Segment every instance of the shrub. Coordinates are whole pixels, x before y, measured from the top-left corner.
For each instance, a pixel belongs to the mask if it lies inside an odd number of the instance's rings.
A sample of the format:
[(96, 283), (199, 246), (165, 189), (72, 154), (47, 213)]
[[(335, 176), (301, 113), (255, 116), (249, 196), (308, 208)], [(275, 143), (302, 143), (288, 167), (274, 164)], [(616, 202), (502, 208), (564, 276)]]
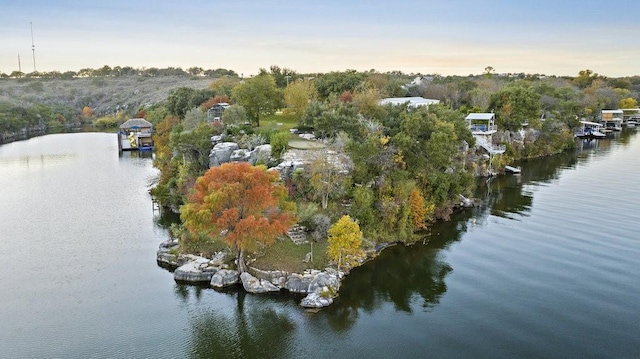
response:
[(272, 148), (272, 153), (274, 157), (281, 157), (284, 153), (286, 151), (291, 134), (288, 132), (279, 132), (270, 137), (270, 141)]
[(298, 205), (297, 218), (298, 216), (298, 223), (308, 228), (308, 229), (312, 229), (313, 223), (313, 219), (312, 221), (313, 216), (317, 214), (320, 210), (319, 205), (315, 203), (311, 202), (303, 202)]

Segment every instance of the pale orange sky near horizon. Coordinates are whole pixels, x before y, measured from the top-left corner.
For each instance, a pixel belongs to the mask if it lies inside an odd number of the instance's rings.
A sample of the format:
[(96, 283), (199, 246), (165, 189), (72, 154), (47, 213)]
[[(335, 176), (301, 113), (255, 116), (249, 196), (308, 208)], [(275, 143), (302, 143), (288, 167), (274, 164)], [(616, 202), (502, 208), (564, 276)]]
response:
[(634, 19), (640, 4), (634, 1), (601, 2), (568, 0), (561, 3), (546, 0), (513, 2), (504, 0), (484, 1), (367, 1), (337, 2), (237, 1), (230, 3), (215, 1), (191, 0), (180, 3), (164, 1), (93, 1), (63, 0), (50, 3), (42, 0), (6, 0), (0, 7), (0, 72), (9, 73), (17, 70), (19, 53), (23, 72), (33, 72), (30, 21), (33, 25), (37, 71), (61, 71), (108, 66), (157, 67), (202, 67), (206, 69), (226, 68), (245, 75), (256, 74), (260, 68), (276, 65), (304, 73), (338, 71), (347, 69), (389, 71), (398, 70), (407, 73), (466, 75), (483, 73), (485, 66), (492, 66), (499, 73), (532, 73), (575, 76), (580, 70), (587, 69), (609, 77), (640, 75), (640, 50), (634, 45), (640, 34), (640, 23)]

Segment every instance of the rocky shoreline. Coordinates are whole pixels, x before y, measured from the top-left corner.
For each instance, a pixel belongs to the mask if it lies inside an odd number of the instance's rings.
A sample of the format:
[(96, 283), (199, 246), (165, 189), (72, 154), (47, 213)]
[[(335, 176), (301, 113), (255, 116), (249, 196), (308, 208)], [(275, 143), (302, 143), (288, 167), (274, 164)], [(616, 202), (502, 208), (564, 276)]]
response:
[(241, 274), (234, 270), (229, 268), (225, 262), (230, 253), (226, 252), (219, 252), (211, 258), (207, 258), (189, 254), (175, 254), (174, 250), (178, 247), (178, 242), (174, 240), (169, 240), (161, 243), (157, 252), (157, 263), (162, 266), (173, 269), (174, 278), (177, 282), (192, 283), (208, 283), (213, 288), (223, 288), (237, 285), (241, 285), (248, 293), (265, 293), (286, 290), (291, 293), (307, 295), (300, 302), (301, 306), (307, 308), (321, 308), (331, 305), (339, 290), (344, 273), (332, 268), (327, 268), (323, 271), (317, 270), (306, 270), (302, 273), (291, 273), (284, 271), (265, 271), (249, 266), (249, 271)]

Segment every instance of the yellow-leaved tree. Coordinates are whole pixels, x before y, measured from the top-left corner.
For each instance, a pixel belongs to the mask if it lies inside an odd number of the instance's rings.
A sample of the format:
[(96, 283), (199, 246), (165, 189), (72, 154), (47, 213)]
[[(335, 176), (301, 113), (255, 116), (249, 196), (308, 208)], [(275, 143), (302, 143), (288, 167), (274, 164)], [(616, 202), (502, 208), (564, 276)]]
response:
[(619, 108), (624, 109), (630, 109), (637, 108), (638, 104), (636, 100), (634, 98), (630, 97), (629, 97), (621, 100), (620, 100), (619, 104)]
[(365, 257), (365, 253), (361, 246), (363, 234), (357, 222), (352, 219), (349, 215), (343, 215), (328, 231), (328, 246), (327, 251), (328, 257), (338, 265), (338, 269), (343, 270), (348, 270), (354, 267)]
[(414, 231), (415, 230), (421, 230), (427, 228), (426, 224), (427, 216), (429, 213), (429, 208), (426, 206), (424, 198), (418, 189), (414, 188), (411, 192), (409, 199), (409, 203), (411, 210), (411, 218)]

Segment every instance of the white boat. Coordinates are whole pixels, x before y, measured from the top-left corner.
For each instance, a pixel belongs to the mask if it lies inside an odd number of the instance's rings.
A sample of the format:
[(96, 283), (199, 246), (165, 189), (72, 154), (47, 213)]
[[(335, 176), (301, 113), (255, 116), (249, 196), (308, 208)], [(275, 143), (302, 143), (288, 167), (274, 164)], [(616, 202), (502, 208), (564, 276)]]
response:
[(588, 139), (593, 139), (604, 138), (607, 136), (603, 132), (603, 125), (600, 123), (585, 121), (580, 121), (581, 125), (581, 129), (575, 133), (575, 137), (579, 138)]
[(630, 108), (628, 109), (622, 109), (623, 113), (623, 121), (622, 126), (627, 126), (625, 127), (632, 128), (637, 126), (640, 122), (640, 108)]
[(629, 128), (637, 126), (640, 121), (640, 116), (632, 116), (626, 120), (624, 124)]
[(508, 172), (516, 174), (519, 174), (521, 172), (521, 168), (519, 167), (515, 167), (507, 165), (505, 165), (505, 171)]

